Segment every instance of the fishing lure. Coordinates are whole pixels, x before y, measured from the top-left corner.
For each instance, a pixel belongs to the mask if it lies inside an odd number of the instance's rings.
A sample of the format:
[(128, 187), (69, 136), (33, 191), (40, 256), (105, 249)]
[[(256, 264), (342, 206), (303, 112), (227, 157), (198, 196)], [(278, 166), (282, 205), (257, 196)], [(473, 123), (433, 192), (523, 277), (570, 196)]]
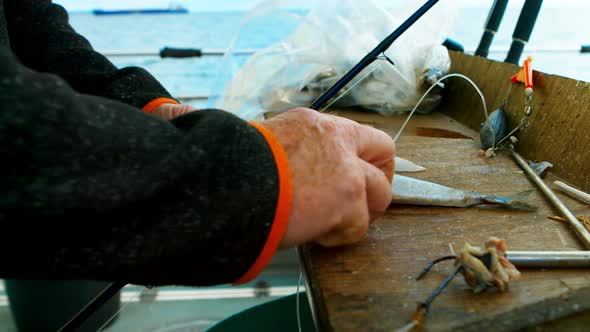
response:
[(483, 123), (480, 132), (480, 140), (482, 144), (482, 149), (487, 150), (494, 147), (495, 142), (497, 138), (504, 138), (508, 130), (508, 120), (506, 114), (502, 106), (494, 111), (489, 115), (488, 121)]
[[(523, 63), (522, 69), (516, 74), (511, 77), (511, 84), (502, 104), (497, 111), (495, 119), (491, 119), (491, 115), (486, 120), (486, 124), (482, 125), (480, 132), (480, 138), (486, 157), (493, 157), (497, 151), (507, 146), (510, 137), (518, 131), (530, 127), (531, 123), (530, 117), (532, 114), (532, 101), (534, 90), (532, 64), (533, 58), (529, 56)], [(512, 87), (519, 83), (523, 83), (525, 88), (524, 90), (525, 100), (524, 114), (519, 124), (507, 134), (508, 121), (503, 110), (512, 92)]]

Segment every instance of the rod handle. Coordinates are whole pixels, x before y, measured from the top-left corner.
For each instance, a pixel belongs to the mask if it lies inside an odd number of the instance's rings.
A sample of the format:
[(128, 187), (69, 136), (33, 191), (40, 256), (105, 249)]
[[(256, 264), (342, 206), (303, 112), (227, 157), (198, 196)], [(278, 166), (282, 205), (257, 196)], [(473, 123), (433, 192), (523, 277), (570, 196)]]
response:
[(493, 5), (488, 16), (484, 32), (475, 53), (478, 56), (487, 57), (489, 53), (489, 49), (492, 43), (495, 33), (497, 32), (505, 12), (509, 0), (495, 0)]

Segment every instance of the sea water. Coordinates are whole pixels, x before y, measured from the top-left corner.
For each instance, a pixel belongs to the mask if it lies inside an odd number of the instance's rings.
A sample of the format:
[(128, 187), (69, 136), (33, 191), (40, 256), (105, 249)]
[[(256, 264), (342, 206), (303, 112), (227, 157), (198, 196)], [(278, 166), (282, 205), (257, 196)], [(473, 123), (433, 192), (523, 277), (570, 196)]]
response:
[[(210, 49), (226, 49), (235, 35), (239, 33), (235, 49), (260, 49), (280, 41), (288, 36), (296, 26), (290, 20), (278, 17), (259, 19), (241, 27), (239, 22), (247, 12), (196, 12), (182, 15), (129, 15), (95, 16), (91, 13), (70, 13), (70, 21), (73, 27), (90, 41), (94, 48), (100, 51), (144, 51), (157, 52), (165, 46)], [(590, 21), (587, 17), (588, 11), (573, 7), (558, 8), (554, 6), (542, 9), (529, 42), (521, 59), (528, 55), (534, 56), (534, 69), (590, 82), (590, 54), (580, 54), (578, 50), (582, 44), (590, 44)], [(152, 73), (173, 96), (213, 96), (222, 93), (224, 82), (223, 74), (228, 73), (228, 65), (232, 64), (232, 72), (247, 60), (247, 56), (233, 57), (230, 62), (224, 57), (209, 57), (182, 59), (165, 59), (145, 57), (108, 57), (117, 66), (140, 66)], [(461, 8), (453, 31), (448, 37), (462, 44), (467, 51), (476, 49), (481, 37), (489, 7), (483, 6), (479, 8)], [(508, 49), (521, 7), (512, 7), (507, 10), (491, 48)], [(572, 49), (572, 52), (530, 52), (531, 49)], [(505, 52), (490, 53), (489, 58), (504, 61)]]

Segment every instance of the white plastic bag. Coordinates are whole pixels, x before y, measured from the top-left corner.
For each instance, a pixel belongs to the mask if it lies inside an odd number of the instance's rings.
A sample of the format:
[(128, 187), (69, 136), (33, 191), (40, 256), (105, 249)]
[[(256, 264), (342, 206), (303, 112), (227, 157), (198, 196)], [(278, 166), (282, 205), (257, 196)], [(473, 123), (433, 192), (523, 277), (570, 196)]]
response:
[[(250, 58), (227, 85), (217, 106), (248, 120), (258, 118), (266, 111), (283, 111), (296, 107), (308, 106), (405, 20), (421, 5), (424, 1), (403, 1), (407, 5), (401, 6), (398, 0), (394, 8), (383, 8), (376, 0), (323, 0), (314, 2), (307, 15), (297, 16), (285, 8), (285, 12), (300, 21), (298, 28), (286, 40), (259, 51)], [(395, 42), (386, 53), (395, 65), (383, 60), (377, 60), (362, 72), (340, 92), (339, 99), (330, 107), (341, 107), (358, 106), (387, 115), (411, 110), (429, 86), (450, 70), (450, 60), (447, 50), (441, 44), (447, 36), (452, 20), (453, 8), (440, 2), (436, 5)], [(267, 0), (261, 6), (265, 15), (269, 13), (268, 8), (276, 8), (283, 8), (296, 6), (297, 1), (279, 0)], [(440, 101), (440, 91), (434, 91), (422, 102), (419, 112), (430, 112)]]

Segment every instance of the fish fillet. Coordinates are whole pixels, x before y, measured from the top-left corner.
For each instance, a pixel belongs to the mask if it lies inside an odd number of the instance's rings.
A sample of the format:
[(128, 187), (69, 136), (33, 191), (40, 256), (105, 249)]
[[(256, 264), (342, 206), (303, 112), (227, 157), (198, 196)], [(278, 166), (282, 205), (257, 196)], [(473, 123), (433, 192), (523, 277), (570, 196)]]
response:
[(406, 159), (398, 157), (395, 157), (395, 171), (398, 172), (418, 172), (426, 170), (427, 169), (414, 163)]

